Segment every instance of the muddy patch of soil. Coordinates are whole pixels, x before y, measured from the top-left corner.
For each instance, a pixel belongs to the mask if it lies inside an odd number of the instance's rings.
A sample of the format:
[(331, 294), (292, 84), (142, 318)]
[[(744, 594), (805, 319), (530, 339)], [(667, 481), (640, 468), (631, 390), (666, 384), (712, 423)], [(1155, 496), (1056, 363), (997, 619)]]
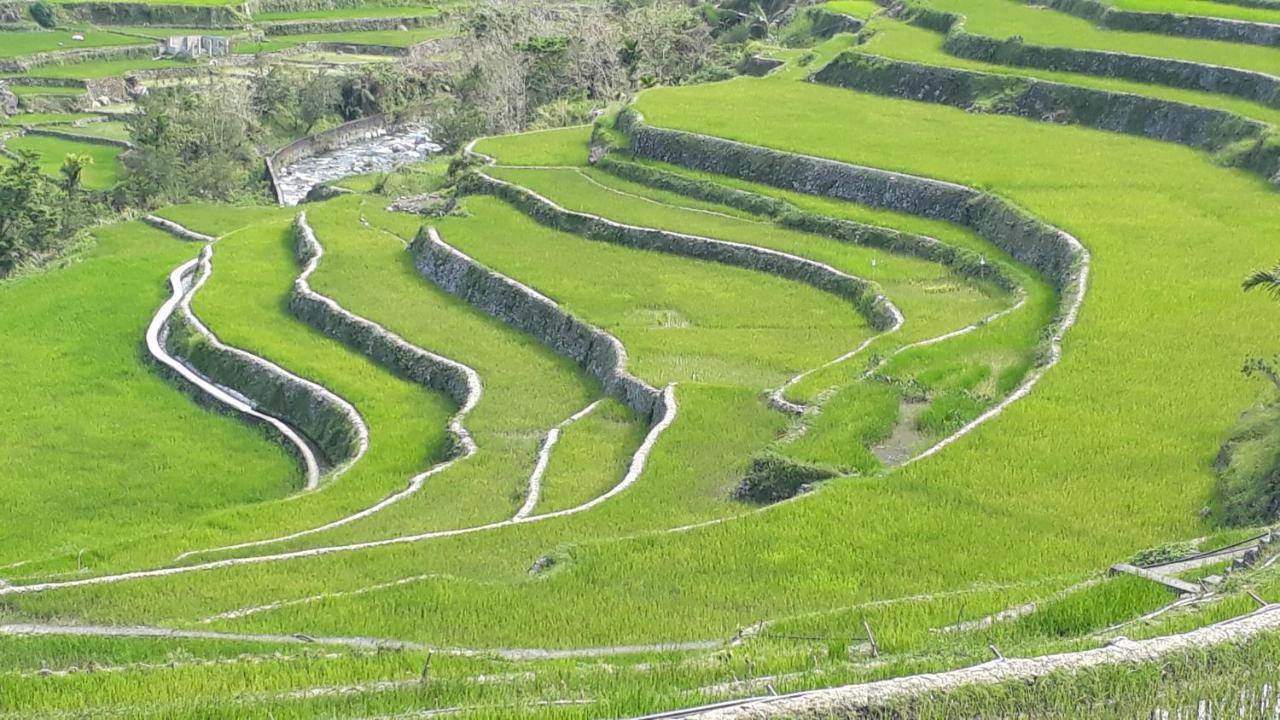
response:
[(885, 467), (894, 467), (902, 464), (911, 458), (916, 449), (920, 447), (925, 436), (917, 427), (917, 420), (929, 406), (928, 401), (906, 400), (900, 404), (898, 418), (890, 436), (870, 449)]

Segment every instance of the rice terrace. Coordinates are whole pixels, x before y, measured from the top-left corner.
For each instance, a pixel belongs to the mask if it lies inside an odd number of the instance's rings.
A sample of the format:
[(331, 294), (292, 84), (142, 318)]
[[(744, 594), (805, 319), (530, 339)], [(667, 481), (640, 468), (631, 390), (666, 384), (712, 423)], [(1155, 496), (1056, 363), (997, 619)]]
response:
[(0, 718), (1280, 718), (1280, 170), (1280, 0), (0, 0)]

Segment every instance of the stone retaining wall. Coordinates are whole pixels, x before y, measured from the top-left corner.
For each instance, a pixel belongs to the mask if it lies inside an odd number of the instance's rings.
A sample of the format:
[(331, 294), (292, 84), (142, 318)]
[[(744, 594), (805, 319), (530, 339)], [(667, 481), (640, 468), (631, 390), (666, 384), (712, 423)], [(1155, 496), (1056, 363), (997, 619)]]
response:
[(1018, 291), (1018, 283), (1001, 264), (989, 261), (979, 253), (945, 243), (934, 238), (827, 216), (797, 208), (784, 200), (737, 189), (709, 181), (697, 180), (637, 163), (619, 160), (611, 155), (605, 155), (595, 166), (628, 180), (670, 191), (685, 196), (722, 204), (755, 214), (768, 216), (781, 225), (848, 243), (881, 249), (897, 254), (908, 255), (944, 265), (959, 275), (992, 283), (1009, 292)]
[(27, 55), (18, 58), (0, 61), (0, 72), (13, 73), (24, 73), (36, 68), (51, 65), (58, 65), (139, 58), (150, 58), (154, 56), (156, 43), (152, 42), (144, 45), (95, 48), (82, 48), (52, 51)]
[(1234, 68), (1170, 59), (1101, 51), (1025, 44), (1020, 37), (999, 39), (970, 33), (964, 30), (964, 16), (913, 4), (908, 11), (908, 22), (946, 35), (942, 49), (957, 57), (991, 63), (1088, 74), (1231, 95), (1280, 108), (1280, 77)]
[(1164, 12), (1143, 12), (1115, 9), (1101, 0), (1036, 0), (1036, 5), (1042, 5), (1083, 18), (1106, 28), (1125, 31), (1156, 33), (1202, 39), (1280, 47), (1280, 25), (1266, 23)]
[(1064, 293), (1080, 281), (1082, 254), (1071, 238), (1050, 225), (1028, 215), (1001, 198), (951, 183), (758, 147), (719, 138), (646, 126), (635, 112), (619, 118), (623, 128), (632, 141), (632, 151), (639, 156), (698, 170), (743, 179), (789, 190), (835, 198), (916, 215), (958, 223), (971, 228), (1024, 264), (1034, 267)]
[(864, 24), (862, 20), (843, 13), (834, 12), (818, 7), (810, 7), (807, 12), (812, 24), (812, 30), (815, 36), (822, 38), (828, 38), (841, 33), (857, 33), (863, 28)]
[(898, 313), (884, 297), (876, 284), (847, 274), (817, 262), (769, 249), (662, 230), (626, 225), (592, 215), (566, 210), (547, 199), (522, 187), (489, 177), (481, 172), (469, 176), (461, 186), (464, 191), (489, 193), (502, 198), (542, 224), (589, 239), (640, 249), (669, 253), (767, 273), (806, 284), (849, 301), (871, 326), (881, 332), (894, 327), (901, 321)]
[[(379, 363), (408, 380), (446, 395), (460, 408), (467, 412), (478, 401), (480, 390), (479, 378), (474, 372), (460, 364), (429, 352), (409, 343), (375, 323), (350, 313), (332, 300), (311, 290), (308, 277), (324, 251), (306, 220), (305, 213), (299, 213), (294, 222), (295, 251), (298, 259), (308, 270), (295, 280), (288, 304), (293, 314), (315, 329)], [(453, 449), (475, 446), (468, 431), (457, 421), (450, 424)]]
[(283, 36), (301, 34), (313, 34), (396, 30), (400, 27), (415, 28), (431, 24), (437, 18), (427, 15), (410, 15), (399, 17), (349, 18), (326, 20), (301, 20), (261, 23), (256, 26), (269, 36)]
[(126, 141), (101, 137), (78, 134), (70, 132), (39, 127), (31, 127), (24, 130), (24, 134), (51, 137), (82, 143), (113, 146), (125, 149), (132, 149), (133, 145)]
[(756, 55), (743, 57), (737, 64), (736, 69), (740, 74), (755, 77), (761, 77), (786, 64), (782, 60)]
[(654, 422), (664, 415), (665, 409), (661, 391), (633, 376), (626, 370), (627, 356), (622, 345), (615, 337), (575, 317), (553, 301), (530, 288), (485, 267), (470, 257), (446, 244), (431, 228), (423, 228), (409, 248), (416, 267), (425, 278), (480, 310), (532, 336), (558, 353), (571, 359), (588, 374), (601, 382), (606, 393), (618, 399), (645, 421)]
[(154, 215), (149, 214), (142, 216), (141, 221), (166, 232), (184, 241), (206, 243), (213, 241), (217, 238), (196, 232), (170, 220)]
[(245, 10), (253, 15), (271, 13), (304, 12), (322, 10), (330, 10), (365, 6), (368, 0), (248, 0), (244, 6)]
[(59, 9), (75, 19), (98, 25), (160, 26), (213, 28), (234, 28), (243, 24), (244, 18), (234, 6), (177, 4), (136, 2), (71, 2), (58, 4)]
[(182, 305), (182, 309), (171, 318), (169, 332), (164, 340), (166, 351), (182, 360), (213, 382), (234, 390), (266, 413), (284, 420), (305, 434), (316, 447), (330, 466), (340, 465), (358, 456), (368, 443), (363, 424), (350, 406), (320, 386), (292, 375), (263, 359), (224, 344), (196, 318), (190, 307), (190, 299), (209, 276), (212, 267), (207, 248), (201, 259), (201, 277)]
[(1128, 93), (1112, 92), (1018, 76), (1008, 76), (907, 62), (847, 51), (812, 77), (816, 82), (896, 97), (943, 104), (969, 110), (1034, 118), (1053, 122), (1073, 124), (1182, 144), (1218, 153), (1218, 161), (1253, 171), (1280, 185), (1280, 136), (1272, 126), (1225, 111)]

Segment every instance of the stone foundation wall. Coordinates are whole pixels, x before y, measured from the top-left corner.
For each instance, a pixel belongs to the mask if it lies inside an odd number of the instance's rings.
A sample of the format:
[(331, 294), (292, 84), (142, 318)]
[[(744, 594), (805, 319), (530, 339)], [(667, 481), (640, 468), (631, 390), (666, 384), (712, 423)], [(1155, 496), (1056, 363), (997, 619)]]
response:
[(968, 110), (1033, 118), (1057, 123), (1076, 124), (1192, 146), (1217, 153), (1219, 161), (1251, 170), (1280, 185), (1280, 137), (1272, 126), (1225, 111), (1127, 93), (1106, 91), (1024, 77), (992, 74), (906, 62), (848, 51), (813, 76), (816, 82), (885, 95), (954, 106)]
[(622, 344), (611, 335), (577, 318), (543, 295), (486, 267), (445, 243), (429, 228), (423, 228), (410, 247), (416, 268), (426, 279), (484, 312), (532, 336), (558, 353), (571, 359), (589, 375), (602, 383), (605, 392), (621, 401), (641, 418), (653, 423), (663, 415), (665, 408), (660, 391), (630, 374), (626, 369), (627, 357)]

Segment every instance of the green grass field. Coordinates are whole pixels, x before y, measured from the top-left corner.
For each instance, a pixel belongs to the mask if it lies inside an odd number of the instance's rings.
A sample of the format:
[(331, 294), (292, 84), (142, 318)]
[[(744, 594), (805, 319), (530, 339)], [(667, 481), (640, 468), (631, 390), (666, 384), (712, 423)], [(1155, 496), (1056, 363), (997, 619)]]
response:
[(81, 181), (85, 187), (100, 190), (110, 189), (120, 178), (122, 169), (118, 157), (123, 148), (117, 146), (74, 141), (61, 138), (29, 135), (7, 140), (6, 146), (13, 151), (29, 151), (38, 155), (41, 169), (49, 176), (61, 178), (59, 171), (67, 154), (77, 154), (86, 155), (92, 159), (92, 163), (83, 169)]
[[(56, 30), (21, 32), (5, 32), (3, 36), (4, 42), (0, 44), (0, 58), (16, 58), (26, 55), (53, 51), (72, 50), (80, 48), (96, 48), (147, 44), (146, 40), (105, 31), (76, 28), (66, 29), (60, 28)], [(72, 35), (83, 35), (83, 40), (73, 40)]]
[[(805, 80), (842, 51), (1037, 78), (1215, 107), (1275, 124), (1280, 111), (1218, 94), (961, 60), (944, 52), (937, 33), (877, 15), (860, 43), (842, 35), (811, 48), (765, 49), (788, 63), (770, 76), (645, 90), (630, 102), (648, 125), (961, 184), (995, 194), (1078, 238), (1091, 255), (1082, 309), (1062, 342), (1062, 357), (1024, 397), (1020, 388), (1046, 361), (1046, 337), (1066, 303), (1049, 280), (965, 226), (642, 159), (617, 146), (609, 163), (592, 164), (589, 126), (486, 138), (474, 146), (495, 164), (470, 170), (533, 191), (564, 208), (621, 223), (791, 254), (874, 283), (902, 313), (902, 327), (880, 333), (845, 298), (761, 269), (638, 249), (556, 228), (497, 196), (471, 193), (445, 218), (389, 212), (389, 198), (442, 184), (445, 164), (338, 181), (352, 193), (295, 208), (190, 204), (158, 214), (214, 237), (211, 277), (194, 298), (193, 310), (221, 339), (326, 387), (353, 405), (369, 428), (370, 448), (349, 470), (300, 495), (298, 463), (252, 428), (201, 408), (144, 364), (141, 331), (166, 295), (165, 275), (199, 249), (134, 222), (103, 226), (82, 259), (62, 269), (0, 283), (0, 333), (15, 349), (0, 355), (0, 426), (0, 476), (23, 512), (0, 528), (0, 623), (93, 624), (252, 634), (202, 639), (6, 634), (0, 646), (0, 707), (15, 714), (115, 714), (133, 717), (373, 717), (456, 708), (466, 717), (620, 718), (721, 700), (942, 671), (1008, 658), (1101, 648), (1119, 636), (1140, 640), (1197, 630), (1280, 600), (1280, 565), (1235, 571), (1193, 605), (1152, 581), (1106, 570), (1171, 542), (1207, 550), (1255, 536), (1259, 528), (1222, 528), (1200, 510), (1214, 504), (1214, 458), (1242, 410), (1271, 395), (1239, 372), (1245, 356), (1274, 354), (1275, 305), (1239, 291), (1246, 273), (1275, 263), (1276, 185), (1181, 144), (835, 88)], [(1215, 697), (1245, 704), (1268, 681), (1276, 636), (1122, 666), (902, 701), (890, 709), (912, 717), (1045, 716), (1134, 717)], [(449, 294), (418, 272), (409, 245), (425, 227), (484, 267), (522, 284), (620, 341), (630, 373), (675, 397), (674, 416), (640, 418), (585, 369), (493, 313), (494, 299)], [(300, 271), (291, 224), (302, 210), (325, 252), (309, 282), (314, 290), (415, 345), (475, 370), (481, 398), (463, 420), (477, 451), (450, 463), (446, 431), (458, 405), (321, 333), (291, 312), (287, 298)], [(1044, 44), (1177, 58), (1276, 73), (1280, 49), (1102, 30), (1069, 15), (1008, 0), (929, 0), (932, 6), (966, 15), (968, 32)], [(796, 229), (796, 211), (931, 237), (994, 262), (1012, 283), (979, 282), (921, 258)], [(835, 472), (794, 499), (770, 507), (735, 498), (739, 482), (763, 459)], [(50, 175), (76, 143), (26, 135), (5, 144), (37, 151)], [(1012, 396), (1019, 399), (935, 455), (901, 464)], [(83, 145), (104, 155), (91, 186), (108, 188), (119, 178), (114, 147)], [(1118, 7), (1191, 12), (1210, 2), (1118, 0)], [(433, 37), (428, 30), (322, 36), (344, 42)], [(378, 6), (290, 14), (317, 18), (428, 9)], [(1201, 12), (1250, 20), (1272, 11), (1215, 3)], [(775, 389), (814, 410), (797, 417), (769, 405)], [(695, 184), (701, 195), (640, 177), (637, 167)], [(826, 8), (868, 19), (871, 3), (831, 2)], [(1222, 561), (1180, 574), (1187, 582), (1226, 572)], [(118, 121), (74, 129), (117, 137)], [(373, 651), (368, 638), (415, 644)], [(66, 122), (61, 115), (26, 115), (26, 122)]]

